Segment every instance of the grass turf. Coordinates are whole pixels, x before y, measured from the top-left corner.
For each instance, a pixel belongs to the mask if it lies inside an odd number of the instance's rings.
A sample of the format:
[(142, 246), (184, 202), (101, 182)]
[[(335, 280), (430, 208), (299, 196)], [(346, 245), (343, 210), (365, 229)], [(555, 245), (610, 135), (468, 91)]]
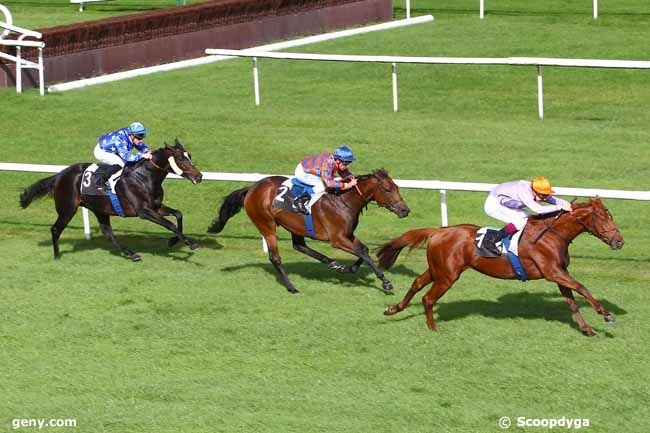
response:
[[(628, 243), (616, 253), (591, 236), (581, 235), (571, 246), (571, 271), (619, 320), (607, 327), (581, 298), (582, 313), (602, 338), (582, 337), (555, 285), (538, 281), (523, 283), (490, 279), (468, 270), (437, 306), (438, 334), (428, 333), (418, 295), (409, 309), (389, 319), (381, 315), (384, 306), (397, 302), (426, 264), (422, 249), (402, 258), (387, 275), (396, 286), (396, 296), (383, 295), (377, 280), (365, 265), (355, 276), (337, 274), (291, 249), (288, 234), (281, 232), (280, 250), (291, 279), (303, 293), (291, 297), (277, 281), (255, 229), (244, 214), (232, 218), (221, 235), (204, 233), (222, 198), (242, 183), (166, 181), (166, 203), (185, 212), (186, 233), (204, 246), (199, 251), (166, 247), (167, 231), (144, 221), (113, 219), (116, 235), (143, 256), (143, 263), (132, 263), (115, 252), (94, 226), (93, 241), (84, 241), (79, 217), (62, 235), (62, 260), (53, 261), (48, 229), (55, 217), (52, 201), (46, 198), (21, 211), (16, 202), (21, 189), (43, 176), (39, 174), (0, 172), (0, 195), (6, 203), (0, 215), (2, 278), (0, 377), (5, 397), (0, 404), (0, 423), (7, 431), (15, 418), (76, 418), (79, 431), (106, 432), (317, 432), (492, 432), (501, 416), (537, 418), (590, 418), (589, 432), (647, 432), (648, 283), (647, 227), (650, 221), (644, 202), (605, 200)], [(360, 160), (351, 168), (361, 174), (383, 165), (396, 178), (494, 182), (545, 174), (557, 185), (647, 190), (648, 78), (644, 71), (545, 69), (546, 119), (536, 119), (535, 68), (443, 66), (400, 66), (400, 113), (391, 113), (389, 67), (261, 60), (262, 107), (253, 107), (249, 60), (235, 60), (39, 98), (33, 89), (20, 96), (2, 88), (2, 161), (67, 164), (90, 159), (96, 136), (137, 119), (153, 130), (148, 142), (155, 147), (178, 136), (204, 171), (289, 173), (301, 156), (345, 143), (352, 147)], [(408, 55), (505, 56), (510, 55), (642, 59), (647, 26), (628, 12), (603, 13), (598, 22), (591, 21), (587, 5), (552, 3), (553, 11), (504, 3), (482, 23), (468, 2), (467, 11), (437, 5), (435, 23), (305, 47), (300, 51)], [(439, 198), (436, 192), (402, 190), (413, 212), (403, 221), (372, 205), (363, 215), (356, 234), (372, 248), (410, 228), (439, 225)], [(482, 212), (483, 193), (449, 192), (450, 223), (495, 224)], [(352, 258), (321, 243), (310, 245), (348, 263)], [(629, 9), (643, 14), (641, 2), (628, 2)], [(433, 2), (423, 2), (420, 10), (433, 11)]]

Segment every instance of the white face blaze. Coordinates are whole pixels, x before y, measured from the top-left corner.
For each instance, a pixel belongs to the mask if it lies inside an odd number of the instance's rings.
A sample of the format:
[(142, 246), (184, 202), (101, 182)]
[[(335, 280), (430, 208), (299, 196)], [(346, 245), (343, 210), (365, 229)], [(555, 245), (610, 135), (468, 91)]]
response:
[(180, 176), (181, 176), (183, 172), (178, 166), (173, 156), (170, 156), (168, 159), (170, 166), (174, 172), (176, 174)]

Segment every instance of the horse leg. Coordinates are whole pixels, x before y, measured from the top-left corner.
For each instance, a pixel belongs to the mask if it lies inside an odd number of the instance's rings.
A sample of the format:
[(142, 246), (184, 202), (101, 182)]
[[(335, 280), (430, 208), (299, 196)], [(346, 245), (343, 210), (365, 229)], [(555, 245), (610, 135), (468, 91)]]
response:
[(270, 231), (263, 231), (258, 225), (258, 228), (263, 235), (268, 247), (268, 253), (270, 262), (272, 263), (279, 275), (281, 281), (285, 286), (289, 292), (294, 294), (299, 292), (291, 282), (288, 277), (288, 275), (282, 264), (282, 262), (278, 251), (277, 236), (275, 232), (275, 227), (274, 225)]
[[(162, 206), (158, 209), (158, 212), (162, 217), (171, 215), (175, 217), (177, 222), (176, 226), (177, 226), (179, 232), (183, 233), (183, 217), (182, 213), (178, 210), (164, 205), (160, 205)], [(172, 236), (168, 241), (168, 246), (171, 247), (177, 243), (180, 238), (176, 236)]]
[(382, 289), (387, 292), (392, 291), (393, 287), (392, 283), (388, 280), (373, 261), (368, 253), (368, 248), (357, 239), (351, 240), (342, 236), (330, 238), (330, 242), (333, 247), (341, 249), (360, 258), (364, 262), (368, 264), (375, 274), (382, 282)]
[(313, 249), (306, 245), (304, 237), (292, 233), (293, 248), (298, 251), (323, 263), (327, 264), (329, 268), (342, 273), (352, 272), (353, 273), (357, 271), (359, 266), (363, 261), (362, 259), (358, 259), (356, 263), (349, 267), (340, 264), (335, 260)]
[(428, 328), (432, 331), (436, 331), (436, 324), (433, 317), (433, 307), (437, 302), (448, 290), (453, 284), (457, 278), (452, 281), (445, 280), (439, 281), (435, 281), (430, 290), (425, 295), (422, 300), (425, 312)]
[(424, 286), (432, 282), (431, 272), (427, 269), (427, 270), (414, 280), (410, 288), (405, 295), (403, 299), (399, 303), (385, 309), (384, 314), (387, 315), (393, 315), (402, 311), (408, 306), (415, 294), (419, 292)]
[(579, 326), (580, 329), (584, 335), (589, 336), (595, 336), (596, 334), (591, 327), (588, 326), (584, 320), (579, 310), (579, 307), (576, 302), (572, 292), (570, 288), (561, 285), (557, 285), (565, 298), (570, 310)]
[(174, 224), (167, 220), (157, 212), (151, 209), (143, 208), (145, 209), (137, 209), (136, 212), (139, 217), (153, 222), (162, 226), (173, 232), (177, 237), (185, 243), (193, 250), (198, 249), (199, 245), (188, 238), (177, 228)]
[(584, 286), (576, 280), (565, 270), (559, 270), (549, 275), (544, 275), (547, 280), (556, 282), (559, 285), (566, 287), (579, 293), (587, 300), (597, 313), (601, 314), (606, 322), (610, 323), (614, 323), (615, 321), (614, 317), (598, 302)]
[(110, 241), (117, 247), (126, 255), (134, 261), (140, 261), (141, 257), (137, 254), (119, 242), (113, 233), (112, 228), (110, 224), (110, 218), (108, 215), (95, 213), (95, 215), (99, 223), (101, 231), (109, 241)]
[(60, 259), (61, 255), (60, 254), (58, 241), (63, 231), (66, 227), (76, 212), (76, 208), (73, 212), (69, 212), (59, 213), (56, 221), (51, 227), (51, 232), (54, 254), (54, 259)]

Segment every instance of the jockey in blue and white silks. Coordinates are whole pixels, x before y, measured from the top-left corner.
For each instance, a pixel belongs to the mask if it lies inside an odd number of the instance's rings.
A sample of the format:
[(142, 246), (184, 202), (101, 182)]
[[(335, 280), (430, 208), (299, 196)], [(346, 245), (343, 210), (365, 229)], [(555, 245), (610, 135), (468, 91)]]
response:
[[(144, 137), (150, 132), (139, 122), (133, 122), (128, 127), (119, 129), (105, 134), (100, 137), (98, 143), (95, 147), (94, 152), (96, 159), (102, 163), (119, 166), (118, 171), (110, 176), (108, 183), (109, 187), (114, 191), (114, 185), (121, 174), (122, 170), (126, 163), (136, 162), (142, 159), (151, 159), (151, 152), (144, 142)], [(137, 152), (131, 152), (134, 148)]]

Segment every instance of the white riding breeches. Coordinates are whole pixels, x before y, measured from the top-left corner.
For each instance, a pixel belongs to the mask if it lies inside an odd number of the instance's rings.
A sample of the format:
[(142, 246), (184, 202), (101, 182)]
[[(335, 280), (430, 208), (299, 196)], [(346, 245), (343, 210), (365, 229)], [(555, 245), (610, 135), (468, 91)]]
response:
[(311, 211), (311, 206), (324, 194), (326, 190), (325, 185), (322, 180), (319, 176), (307, 173), (304, 170), (301, 162), (296, 167), (294, 174), (296, 179), (308, 185), (312, 186), (314, 192), (311, 196), (310, 201), (306, 205), (307, 209)]
[(126, 166), (124, 160), (116, 154), (104, 151), (98, 143), (94, 149), (94, 155), (96, 159), (102, 163), (112, 165), (119, 165), (122, 167)]
[(519, 239), (530, 215), (529, 213), (522, 209), (514, 209), (506, 207), (500, 204), (498, 198), (493, 196), (489, 196), (485, 203), (484, 208), (485, 211), (488, 215), (505, 223), (512, 223), (518, 231), (512, 235), (509, 251), (513, 252), (514, 254), (518, 255), (518, 245)]

